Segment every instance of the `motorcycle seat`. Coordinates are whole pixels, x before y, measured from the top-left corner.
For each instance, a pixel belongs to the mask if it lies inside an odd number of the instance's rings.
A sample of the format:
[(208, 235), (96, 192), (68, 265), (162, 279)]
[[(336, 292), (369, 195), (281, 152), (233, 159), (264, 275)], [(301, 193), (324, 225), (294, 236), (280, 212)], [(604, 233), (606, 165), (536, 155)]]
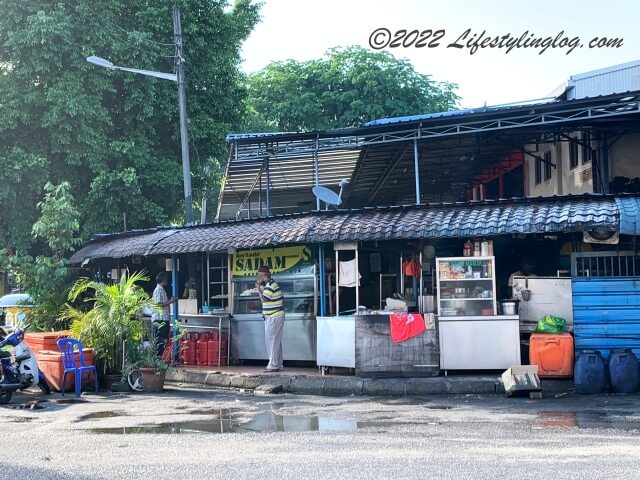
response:
[(11, 356), (11, 352), (4, 350), (0, 350), (0, 358), (10, 358)]

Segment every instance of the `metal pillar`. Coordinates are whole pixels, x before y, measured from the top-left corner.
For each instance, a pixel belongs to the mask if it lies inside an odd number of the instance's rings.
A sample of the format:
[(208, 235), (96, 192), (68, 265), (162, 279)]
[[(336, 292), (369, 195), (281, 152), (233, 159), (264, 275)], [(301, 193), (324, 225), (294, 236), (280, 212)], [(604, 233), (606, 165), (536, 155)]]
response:
[(605, 132), (603, 136), (602, 153), (602, 171), (603, 183), (603, 193), (607, 194), (610, 192), (609, 185), (610, 174), (609, 173), (609, 152), (608, 137)]
[[(319, 174), (318, 157), (318, 153), (319, 143), (318, 138), (316, 138), (315, 147), (313, 156), (314, 162), (314, 175), (315, 185), (319, 187)], [(317, 196), (316, 199), (316, 211), (320, 211), (320, 200)]]
[(269, 157), (265, 157), (264, 162), (264, 168), (266, 172), (266, 208), (266, 213), (267, 217), (271, 217), (270, 196), (270, 182), (269, 161)]
[[(177, 339), (178, 335), (178, 307), (176, 302), (173, 309), (173, 365), (177, 365), (179, 360), (178, 355), (179, 351), (179, 347)], [(178, 287), (177, 264), (177, 260), (175, 255), (172, 255), (171, 259), (172, 269), (172, 296), (178, 298)]]
[(419, 170), (419, 159), (418, 152), (417, 139), (414, 139), (414, 155), (415, 185), (416, 201), (416, 205), (420, 205), (420, 193)]
[(325, 258), (324, 245), (320, 244), (318, 247), (319, 270), (319, 282), (320, 304), (319, 303), (320, 316), (326, 316), (326, 287), (325, 282), (326, 278), (325, 263)]
[(174, 37), (176, 53), (175, 59), (177, 71), (177, 78), (179, 103), (181, 146), (183, 173), (184, 198), (185, 202), (185, 225), (191, 225), (194, 223), (194, 218), (192, 200), (192, 191), (189, 152), (186, 100), (184, 80), (184, 58), (182, 54), (182, 39), (180, 13), (179, 8), (173, 8), (173, 15)]

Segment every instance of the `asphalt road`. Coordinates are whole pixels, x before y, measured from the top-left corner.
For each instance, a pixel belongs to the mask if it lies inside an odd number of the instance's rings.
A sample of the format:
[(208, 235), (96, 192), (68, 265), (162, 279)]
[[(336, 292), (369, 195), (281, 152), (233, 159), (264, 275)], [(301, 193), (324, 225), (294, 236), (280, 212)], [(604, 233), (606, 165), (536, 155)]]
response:
[[(175, 387), (160, 395), (130, 394), (90, 395), (81, 403), (61, 404), (59, 393), (47, 397), (34, 393), (16, 396), (10, 406), (0, 407), (0, 427), (3, 433), (0, 454), (0, 478), (5, 479), (290, 479), (340, 478), (384, 479), (397, 478), (436, 479), (640, 479), (640, 396), (585, 396), (569, 395), (535, 400), (489, 396), (437, 396), (421, 398), (323, 397), (280, 395), (258, 397), (249, 394)], [(37, 410), (12, 408), (29, 401), (48, 399)]]

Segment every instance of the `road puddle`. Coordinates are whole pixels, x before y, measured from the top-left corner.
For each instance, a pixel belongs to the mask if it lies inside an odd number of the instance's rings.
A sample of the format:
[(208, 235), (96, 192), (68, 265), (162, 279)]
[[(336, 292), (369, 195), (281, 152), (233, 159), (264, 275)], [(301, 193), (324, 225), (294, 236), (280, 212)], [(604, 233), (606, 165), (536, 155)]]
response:
[(222, 416), (207, 420), (146, 424), (129, 427), (109, 427), (88, 429), (89, 432), (100, 434), (141, 434), (145, 433), (168, 434), (191, 433), (218, 433), (291, 432), (332, 431), (341, 432), (358, 430), (358, 422), (354, 419), (337, 418), (322, 416), (278, 415), (269, 410), (258, 414), (250, 421), (242, 423), (232, 418), (226, 418)]
[(84, 415), (78, 418), (76, 421), (77, 422), (96, 419), (111, 418), (127, 416), (127, 413), (122, 411), (99, 411), (101, 412), (96, 412)]
[(582, 429), (593, 428), (600, 428), (630, 430), (640, 430), (640, 416), (637, 412), (627, 411), (617, 412), (615, 416), (603, 411), (585, 411), (577, 412), (555, 411), (540, 411), (534, 423), (533, 429), (554, 428), (578, 428)]

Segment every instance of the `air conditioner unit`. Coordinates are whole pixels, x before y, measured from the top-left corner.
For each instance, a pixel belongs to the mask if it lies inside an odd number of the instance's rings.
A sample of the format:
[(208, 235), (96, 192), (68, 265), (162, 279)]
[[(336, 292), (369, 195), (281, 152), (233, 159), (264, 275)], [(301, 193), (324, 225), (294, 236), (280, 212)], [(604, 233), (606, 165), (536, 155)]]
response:
[(619, 232), (615, 231), (599, 230), (592, 230), (583, 232), (583, 239), (585, 243), (610, 244), (619, 244)]

